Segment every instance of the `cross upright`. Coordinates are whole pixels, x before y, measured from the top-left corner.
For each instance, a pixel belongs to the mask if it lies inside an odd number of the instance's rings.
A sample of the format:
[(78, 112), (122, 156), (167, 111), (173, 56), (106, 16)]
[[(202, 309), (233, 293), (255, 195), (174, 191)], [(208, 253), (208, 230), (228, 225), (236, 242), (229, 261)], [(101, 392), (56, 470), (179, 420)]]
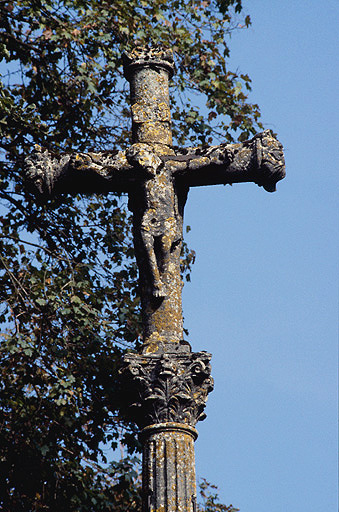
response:
[(126, 79), (130, 82), (132, 123), (132, 145), (124, 151), (112, 151), (69, 154), (56, 156), (39, 147), (26, 160), (26, 173), (42, 194), (85, 192), (90, 193), (127, 192), (129, 196), (129, 207), (133, 214), (133, 233), (135, 252), (139, 270), (140, 291), (144, 334), (141, 354), (126, 354), (122, 376), (125, 383), (127, 414), (140, 426), (143, 445), (143, 511), (192, 512), (196, 511), (194, 456), (193, 442), (197, 435), (194, 425), (206, 416), (203, 412), (208, 393), (213, 389), (213, 381), (210, 375), (210, 355), (206, 352), (193, 353), (189, 344), (183, 340), (181, 293), (180, 258), (183, 236), (183, 214), (189, 188), (196, 186), (245, 182), (253, 182), (270, 192), (275, 190), (276, 183), (285, 176), (285, 170), (282, 146), (268, 130), (243, 143), (191, 148), (174, 148), (172, 142), (168, 81), (174, 71), (172, 50), (157, 48), (145, 49), (137, 48), (124, 56), (124, 70)]

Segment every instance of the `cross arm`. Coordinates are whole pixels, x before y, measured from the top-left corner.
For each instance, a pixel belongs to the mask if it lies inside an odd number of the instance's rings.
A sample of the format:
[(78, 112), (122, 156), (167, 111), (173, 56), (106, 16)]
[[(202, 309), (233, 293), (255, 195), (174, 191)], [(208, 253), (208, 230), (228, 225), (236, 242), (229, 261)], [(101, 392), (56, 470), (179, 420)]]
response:
[(161, 157), (171, 169), (177, 181), (189, 187), (195, 186), (219, 184), (229, 184), (243, 182), (253, 182), (270, 192), (275, 191), (277, 182), (285, 177), (285, 165), (282, 145), (272, 134), (269, 129), (248, 141), (235, 144), (223, 144), (216, 146), (184, 149), (176, 151), (176, 156), (169, 156)]
[(95, 152), (57, 155), (36, 145), (34, 151), (25, 158), (24, 169), (27, 183), (33, 185), (41, 194), (48, 195), (60, 193), (96, 193), (113, 191), (118, 192), (128, 192), (131, 186), (138, 178), (135, 168), (128, 163), (125, 152), (119, 151)]

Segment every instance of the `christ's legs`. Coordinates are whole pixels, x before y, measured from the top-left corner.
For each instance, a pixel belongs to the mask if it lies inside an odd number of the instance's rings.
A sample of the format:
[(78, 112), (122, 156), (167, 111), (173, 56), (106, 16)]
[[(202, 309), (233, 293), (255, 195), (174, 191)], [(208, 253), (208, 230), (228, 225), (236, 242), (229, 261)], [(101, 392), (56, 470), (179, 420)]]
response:
[(166, 234), (159, 237), (159, 254), (160, 258), (158, 258), (158, 260), (161, 266), (161, 272), (164, 276), (167, 273), (170, 260), (171, 250), (173, 242), (173, 237), (172, 233), (166, 233)]
[(146, 251), (148, 260), (150, 275), (151, 276), (153, 296), (157, 298), (162, 298), (166, 297), (166, 293), (165, 288), (160, 275), (159, 266), (160, 261), (161, 257), (159, 259), (158, 248), (159, 244), (158, 242), (161, 237), (154, 237), (149, 231), (142, 229), (141, 231), (141, 235), (145, 251)]

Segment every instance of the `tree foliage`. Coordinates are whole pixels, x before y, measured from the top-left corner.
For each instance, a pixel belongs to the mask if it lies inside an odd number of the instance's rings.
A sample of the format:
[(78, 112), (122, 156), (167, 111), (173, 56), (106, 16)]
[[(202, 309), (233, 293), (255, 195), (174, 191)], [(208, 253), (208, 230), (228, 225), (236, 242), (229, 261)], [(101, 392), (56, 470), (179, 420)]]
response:
[[(241, 0), (153, 0), (118, 0), (111, 2), (92, 0), (0, 0), (0, 50), (1, 70), (0, 93), (0, 200), (0, 287), (1, 359), (0, 398), (0, 508), (5, 511), (61, 510), (70, 511), (99, 511), (138, 510), (140, 506), (139, 480), (134, 461), (128, 457), (117, 463), (106, 463), (107, 447), (116, 448), (118, 442), (123, 443), (131, 454), (138, 449), (134, 426), (120, 418), (117, 373), (123, 352), (128, 348), (138, 348), (140, 336), (139, 303), (137, 291), (137, 274), (125, 198), (113, 195), (61, 196), (43, 204), (26, 188), (21, 167), (23, 158), (36, 143), (55, 152), (99, 150), (127, 147), (130, 131), (128, 88), (122, 73), (122, 52), (136, 45), (160, 44), (174, 49), (177, 72), (172, 81), (173, 133), (177, 144), (208, 143), (217, 138), (229, 141), (248, 138), (260, 126), (258, 106), (248, 103), (246, 91), (250, 90), (250, 77), (230, 71), (226, 66), (229, 50), (226, 38), (232, 31), (250, 25), (250, 17), (241, 14)], [(183, 272), (187, 277), (195, 255), (185, 247), (183, 255)], [(202, 510), (229, 510), (215, 507), (212, 502)]]
[(219, 498), (216, 486), (207, 482), (207, 480), (203, 478), (199, 484), (199, 494), (200, 502), (198, 506), (198, 512), (239, 512), (239, 509), (235, 508), (232, 504), (228, 506), (219, 502)]

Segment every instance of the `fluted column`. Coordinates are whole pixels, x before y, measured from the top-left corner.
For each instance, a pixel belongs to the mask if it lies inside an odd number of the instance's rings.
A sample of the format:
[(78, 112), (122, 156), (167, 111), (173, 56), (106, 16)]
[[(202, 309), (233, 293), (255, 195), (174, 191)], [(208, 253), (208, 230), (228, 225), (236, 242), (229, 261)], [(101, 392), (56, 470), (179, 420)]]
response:
[(196, 501), (196, 488), (194, 442), (197, 437), (196, 429), (180, 423), (168, 422), (148, 426), (142, 430), (141, 437), (143, 444), (143, 512), (194, 512)]

